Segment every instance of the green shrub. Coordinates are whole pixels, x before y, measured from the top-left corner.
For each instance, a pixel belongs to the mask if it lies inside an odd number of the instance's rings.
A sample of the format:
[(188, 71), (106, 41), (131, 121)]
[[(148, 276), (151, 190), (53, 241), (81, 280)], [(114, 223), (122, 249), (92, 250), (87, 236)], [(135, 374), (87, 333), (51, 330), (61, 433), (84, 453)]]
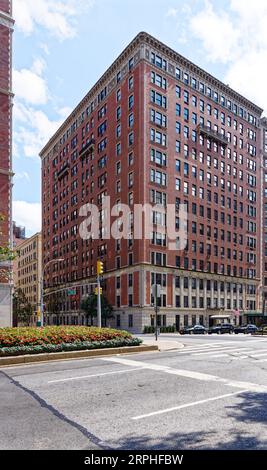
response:
[(86, 350), (99, 349), (121, 347), (134, 346), (138, 346), (143, 342), (138, 338), (115, 338), (111, 340), (101, 341), (89, 341), (68, 343), (54, 344), (47, 344), (26, 346), (22, 346), (4, 347), (0, 348), (0, 357), (13, 356), (35, 354), (47, 353), (60, 352), (71, 351)]

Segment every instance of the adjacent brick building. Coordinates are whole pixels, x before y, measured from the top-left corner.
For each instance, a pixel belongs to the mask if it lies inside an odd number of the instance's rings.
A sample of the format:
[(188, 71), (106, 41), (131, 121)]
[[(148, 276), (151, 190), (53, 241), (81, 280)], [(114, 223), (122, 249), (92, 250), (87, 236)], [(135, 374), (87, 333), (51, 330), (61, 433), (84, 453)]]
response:
[[(67, 290), (57, 294), (60, 308), (66, 322), (85, 322), (80, 309), (80, 299), (90, 291), (95, 280), (97, 259), (101, 258), (106, 266), (102, 290), (114, 307), (114, 326), (141, 332), (145, 325), (154, 325), (152, 287), (154, 283), (161, 284), (159, 324), (181, 326), (198, 322), (208, 325), (216, 318), (240, 322), (243, 316), (261, 310), (261, 199), (261, 137), (260, 118), (263, 110), (147, 33), (140, 33), (123, 52), (78, 105), (41, 152), (42, 166), (42, 179), (43, 259), (45, 263), (52, 259), (65, 258), (60, 262), (55, 262), (45, 274), (45, 287), (52, 292), (60, 289), (77, 286), (75, 295), (68, 296)], [(128, 204), (133, 212), (135, 204), (174, 204), (177, 210), (176, 227), (180, 223), (178, 210), (180, 204), (186, 204), (188, 215), (188, 243), (185, 251), (168, 250), (168, 240), (158, 234), (156, 224), (149, 240), (105, 240), (105, 227), (100, 226), (101, 240), (82, 240), (79, 236), (79, 227), (84, 218), (79, 216), (79, 208), (87, 202), (97, 204), (103, 217), (102, 198), (105, 194), (110, 196), (112, 204)], [(164, 226), (167, 220), (155, 212), (152, 220)], [(129, 216), (129, 232), (134, 228)]]
[[(0, 224), (0, 242), (1, 246), (12, 246), (12, 228), (11, 205), (12, 198), (11, 194), (12, 190), (12, 160), (11, 156), (12, 138), (12, 101), (13, 97), (12, 90), (12, 79), (11, 75), (12, 69), (12, 35), (14, 22), (12, 18), (12, 2), (9, 0), (0, 0), (0, 214), (4, 217), (4, 221)], [(11, 289), (11, 283), (10, 276), (7, 276), (3, 271), (9, 271), (10, 263), (3, 264), (2, 262), (1, 267), (2, 276), (0, 278), (0, 326), (7, 326), (12, 324)]]
[(14, 263), (14, 287), (17, 289), (21, 289), (27, 300), (31, 304), (33, 311), (33, 315), (36, 316), (38, 307), (40, 307), (41, 298), (40, 284), (42, 273), (42, 236), (39, 232), (28, 238), (20, 241), (16, 248), (17, 248), (18, 254)]

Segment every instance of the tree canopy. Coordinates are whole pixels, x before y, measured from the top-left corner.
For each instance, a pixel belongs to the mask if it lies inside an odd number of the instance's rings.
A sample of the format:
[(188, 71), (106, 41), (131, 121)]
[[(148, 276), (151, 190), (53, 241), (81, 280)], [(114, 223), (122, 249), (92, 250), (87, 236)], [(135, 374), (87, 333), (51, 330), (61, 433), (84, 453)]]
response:
[[(92, 326), (93, 322), (93, 318), (97, 317), (97, 295), (93, 294), (91, 294), (82, 300), (81, 304), (81, 308), (85, 313), (87, 319), (90, 318), (91, 324)], [(106, 297), (102, 295), (101, 296), (101, 312), (102, 316), (103, 324), (106, 325), (106, 320), (109, 318), (113, 318), (113, 309), (112, 305), (110, 305)]]

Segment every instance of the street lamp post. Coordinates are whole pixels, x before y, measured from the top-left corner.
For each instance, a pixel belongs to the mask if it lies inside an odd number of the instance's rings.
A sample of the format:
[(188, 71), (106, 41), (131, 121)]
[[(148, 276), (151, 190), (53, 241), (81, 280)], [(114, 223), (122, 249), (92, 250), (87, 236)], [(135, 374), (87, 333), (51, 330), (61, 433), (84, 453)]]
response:
[(43, 287), (44, 281), (44, 274), (47, 267), (51, 264), (63, 261), (65, 260), (62, 258), (57, 258), (59, 259), (54, 259), (47, 262), (43, 268), (42, 273), (40, 279), (40, 306), (38, 310), (38, 314), (37, 325), (38, 326), (42, 327), (44, 324), (44, 303), (43, 299), (44, 295), (44, 285)]

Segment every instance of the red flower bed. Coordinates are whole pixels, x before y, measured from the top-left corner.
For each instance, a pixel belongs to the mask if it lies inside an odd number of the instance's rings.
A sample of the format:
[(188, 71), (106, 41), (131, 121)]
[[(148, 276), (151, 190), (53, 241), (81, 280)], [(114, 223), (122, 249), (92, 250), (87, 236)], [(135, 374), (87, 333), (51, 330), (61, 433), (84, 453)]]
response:
[(133, 336), (125, 331), (117, 330), (106, 328), (85, 327), (79, 326), (48, 326), (40, 328), (34, 327), (10, 328), (0, 328), (0, 348), (4, 347), (36, 345), (70, 343), (90, 341), (88, 342), (111, 340), (121, 338), (130, 338)]

